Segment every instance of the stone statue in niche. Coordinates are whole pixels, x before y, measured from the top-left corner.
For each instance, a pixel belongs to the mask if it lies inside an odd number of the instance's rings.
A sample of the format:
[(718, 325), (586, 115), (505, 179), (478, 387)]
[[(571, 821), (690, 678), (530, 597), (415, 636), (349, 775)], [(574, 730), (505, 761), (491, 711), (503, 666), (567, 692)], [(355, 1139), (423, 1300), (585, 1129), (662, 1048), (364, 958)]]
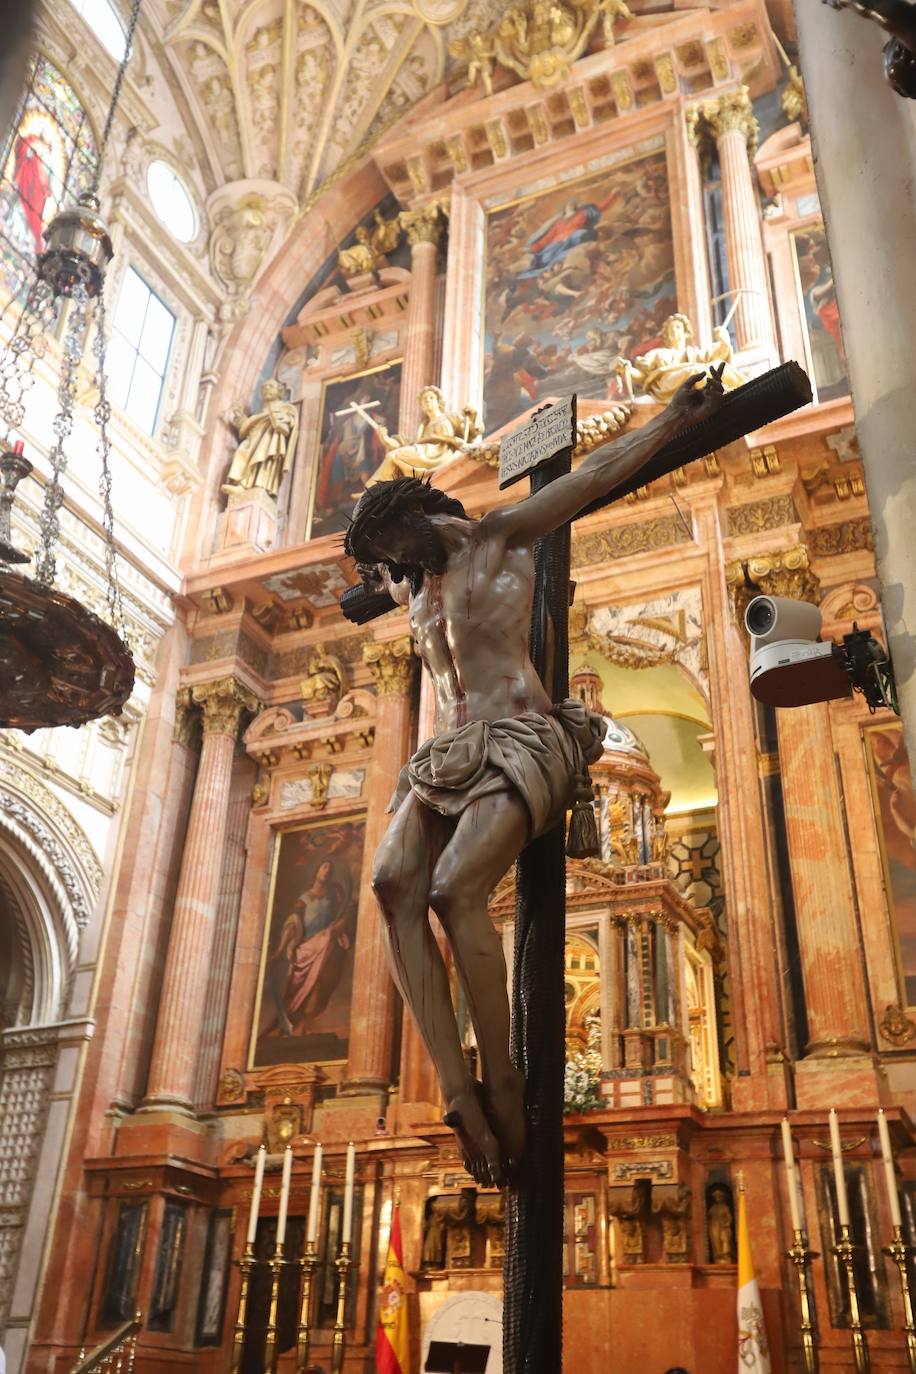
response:
[(622, 1241), (622, 1264), (642, 1264), (646, 1257), (646, 1240), (643, 1218), (648, 1211), (651, 1185), (648, 1180), (641, 1179), (634, 1182), (629, 1195), (617, 1196), (614, 1189), (608, 1203), (609, 1216), (618, 1218)]
[(883, 50), (884, 72), (885, 78), (897, 94), (906, 98), (916, 99), (916, 7), (905, 0), (825, 0), (832, 8), (841, 9), (849, 7), (878, 24), (891, 35)]
[(655, 1213), (661, 1213), (663, 1256), (668, 1263), (688, 1263), (690, 1256), (690, 1235), (691, 1189), (680, 1183), (673, 1191), (659, 1189), (653, 1191), (652, 1208)]
[(431, 474), (469, 448), (483, 431), (477, 413), (471, 406), (464, 406), (459, 414), (447, 411), (443, 393), (438, 387), (430, 385), (422, 390), (418, 399), (423, 416), (416, 438), (413, 442), (389, 433), (383, 426), (375, 426), (388, 453), (370, 480), (374, 483), (399, 477)]
[[(699, 391), (700, 371), (682, 387), (665, 410), (637, 432), (623, 437), (527, 498), (471, 521), (458, 500), (415, 477), (376, 482), (360, 498), (345, 536), (344, 551), (357, 562), (366, 590), (386, 592), (407, 611), (417, 650), (429, 672), (435, 704), (435, 737), (423, 743), (403, 769), (389, 808), (395, 815), (375, 857), (372, 884), (380, 905), (391, 972), (435, 1064), (447, 1110), (443, 1121), (454, 1130), (470, 1173), (482, 1186), (505, 1184), (525, 1147), (524, 1077), (509, 1058), (509, 1017), (504, 950), (488, 914), (488, 898), (507, 869), (530, 840), (557, 827), (578, 795), (588, 763), (602, 756), (606, 722), (576, 697), (554, 704), (528, 656), (528, 635), (534, 588), (534, 542), (568, 523), (589, 504), (640, 473), (646, 461), (674, 436), (718, 411), (724, 389), (714, 372)], [(449, 989), (447, 969), (427, 919), (430, 907), (444, 924), (465, 993), (479, 1051), (482, 1082), (469, 1074)]]
[(707, 1224), (712, 1262), (716, 1264), (730, 1264), (736, 1261), (736, 1252), (733, 1209), (726, 1191), (723, 1187), (714, 1187), (711, 1192), (711, 1199), (707, 1212)]
[(441, 1269), (455, 1260), (468, 1262), (470, 1254), (470, 1233), (474, 1210), (474, 1199), (473, 1190), (464, 1190), (461, 1194), (432, 1197), (427, 1204), (420, 1266), (425, 1269)]
[(722, 364), (721, 381), (725, 390), (732, 390), (745, 382), (746, 378), (734, 367), (732, 347), (726, 331), (721, 327), (713, 329), (714, 341), (707, 349), (691, 343), (694, 336), (693, 326), (686, 315), (678, 313), (668, 317), (661, 328), (665, 345), (633, 360), (619, 359), (616, 368), (632, 390), (634, 380), (649, 397), (662, 403), (668, 403), (690, 374), (703, 364)]
[(261, 386), (261, 410), (247, 417), (241, 406), (234, 410), (232, 419), (240, 441), (232, 460), (223, 490), (231, 493), (239, 489), (261, 489), (276, 499), (283, 477), (291, 465), (295, 452), (298, 433), (298, 413), (296, 407), (284, 398), (284, 386), (274, 379), (268, 379)]
[(608, 813), (609, 831), (609, 841), (612, 858), (616, 858), (619, 863), (625, 866), (631, 866), (637, 863), (639, 858), (637, 838), (631, 827), (629, 806), (625, 798), (619, 797), (610, 804)]
[(339, 658), (326, 652), (324, 644), (319, 642), (315, 645), (308, 663), (307, 673), (300, 684), (300, 692), (304, 707), (308, 715), (326, 715), (331, 713), (339, 701), (349, 689), (349, 678), (345, 667)]

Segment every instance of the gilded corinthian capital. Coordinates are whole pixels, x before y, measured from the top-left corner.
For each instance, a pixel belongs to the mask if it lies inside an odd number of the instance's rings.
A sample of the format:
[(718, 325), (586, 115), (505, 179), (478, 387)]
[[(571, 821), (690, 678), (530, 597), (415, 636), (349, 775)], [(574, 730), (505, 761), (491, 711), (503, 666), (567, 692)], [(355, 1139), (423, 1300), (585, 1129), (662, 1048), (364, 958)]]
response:
[(435, 203), (402, 212), (399, 217), (400, 224), (406, 233), (408, 241), (411, 247), (424, 243), (438, 244), (441, 237), (446, 217), (442, 206)]
[(756, 151), (759, 133), (759, 124), (754, 114), (748, 87), (743, 86), (738, 89), (688, 107), (686, 117), (689, 135), (695, 147), (702, 153), (707, 152), (711, 143), (715, 144), (727, 134), (738, 131), (744, 137), (750, 156)]
[(397, 640), (382, 642), (371, 641), (363, 645), (363, 661), (370, 670), (377, 694), (381, 696), (402, 696), (407, 694), (411, 688), (416, 662), (410, 637), (405, 636)]
[(237, 735), (242, 716), (246, 712), (253, 713), (257, 707), (257, 697), (234, 678), (228, 677), (212, 682), (194, 686), (191, 690), (191, 700), (202, 709), (204, 734), (223, 733), (233, 737)]

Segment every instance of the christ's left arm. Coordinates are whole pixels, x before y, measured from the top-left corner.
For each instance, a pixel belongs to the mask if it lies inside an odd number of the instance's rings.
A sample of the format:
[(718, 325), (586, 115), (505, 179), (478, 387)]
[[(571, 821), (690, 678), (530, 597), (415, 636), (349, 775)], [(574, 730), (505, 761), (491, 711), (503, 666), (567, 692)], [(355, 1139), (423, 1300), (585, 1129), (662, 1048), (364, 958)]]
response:
[[(724, 393), (717, 369), (708, 375), (700, 371), (685, 382), (663, 412), (634, 434), (624, 436), (589, 455), (575, 471), (559, 478), (518, 504), (486, 515), (480, 524), (486, 532), (507, 545), (526, 545), (569, 522), (594, 501), (612, 495), (615, 489), (634, 477), (653, 455), (686, 427), (704, 420), (718, 409)], [(707, 384), (701, 390), (696, 387), (705, 375)]]

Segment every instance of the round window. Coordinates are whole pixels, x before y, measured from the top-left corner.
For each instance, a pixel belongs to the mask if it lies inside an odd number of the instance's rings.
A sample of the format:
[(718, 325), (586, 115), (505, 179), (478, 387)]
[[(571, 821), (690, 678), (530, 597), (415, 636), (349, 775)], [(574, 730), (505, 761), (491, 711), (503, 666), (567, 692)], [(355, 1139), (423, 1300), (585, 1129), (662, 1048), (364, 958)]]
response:
[(197, 226), (197, 219), (192, 201), (181, 180), (169, 165), (157, 159), (150, 164), (147, 178), (148, 190), (153, 207), (160, 220), (179, 241), (186, 243), (194, 238)]

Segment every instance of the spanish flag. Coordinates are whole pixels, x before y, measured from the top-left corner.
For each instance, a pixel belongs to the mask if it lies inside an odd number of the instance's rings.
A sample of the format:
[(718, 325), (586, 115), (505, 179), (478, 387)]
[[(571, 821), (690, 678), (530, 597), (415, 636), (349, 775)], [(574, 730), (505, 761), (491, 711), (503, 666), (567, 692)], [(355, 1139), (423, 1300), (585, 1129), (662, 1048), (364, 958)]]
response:
[(378, 1374), (410, 1374), (408, 1313), (399, 1211), (399, 1205), (395, 1204), (392, 1222), (382, 1290), (380, 1297), (378, 1326), (376, 1340), (375, 1368)]
[(746, 1211), (744, 1180), (738, 1180), (738, 1288), (737, 1293), (738, 1353), (737, 1374), (770, 1374), (771, 1368), (760, 1294), (752, 1259)]

